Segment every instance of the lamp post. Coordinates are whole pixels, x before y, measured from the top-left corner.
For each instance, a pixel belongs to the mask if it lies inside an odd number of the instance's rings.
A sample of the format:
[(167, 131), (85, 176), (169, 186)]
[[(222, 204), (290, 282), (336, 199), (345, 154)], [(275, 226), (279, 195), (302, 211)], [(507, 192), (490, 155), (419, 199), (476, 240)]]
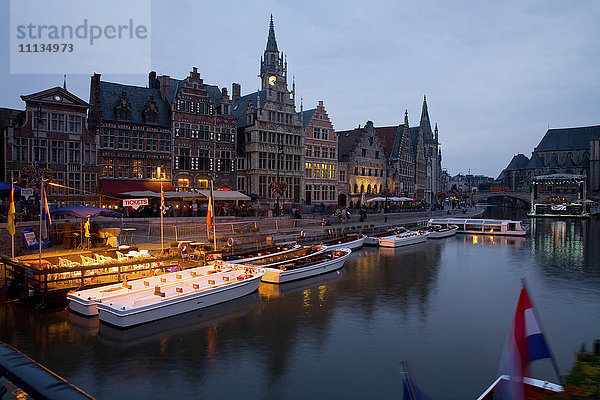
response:
[(163, 184), (161, 172), (161, 168), (159, 165), (156, 170), (157, 176), (157, 177), (160, 181), (161, 196), (160, 199), (160, 212), (161, 234), (161, 254), (163, 254), (164, 250), (164, 228), (163, 221), (164, 205), (165, 207), (164, 201), (164, 197)]

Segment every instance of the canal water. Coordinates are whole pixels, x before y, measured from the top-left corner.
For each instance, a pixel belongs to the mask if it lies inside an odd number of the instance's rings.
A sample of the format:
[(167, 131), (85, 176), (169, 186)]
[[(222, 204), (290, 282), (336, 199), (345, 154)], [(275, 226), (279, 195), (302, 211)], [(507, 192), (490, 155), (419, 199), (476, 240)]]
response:
[[(503, 345), (513, 317), (521, 284), (524, 277), (562, 374), (567, 374), (582, 343), (591, 348), (593, 339), (600, 339), (600, 225), (598, 220), (541, 220), (532, 221), (528, 238), (509, 238), (458, 234), (454, 237), (396, 249), (364, 248), (354, 253), (341, 271), (279, 286), (261, 284), (260, 292), (225, 304), (121, 331), (59, 309), (40, 313), (16, 304), (0, 305), (0, 337), (97, 398), (296, 399), (398, 399), (402, 398), (401, 360), (409, 360), (417, 383), (435, 399), (475, 399), (495, 379)], [(539, 377), (556, 380), (549, 362), (538, 361), (534, 369)], [(521, 218), (525, 215), (496, 215)]]

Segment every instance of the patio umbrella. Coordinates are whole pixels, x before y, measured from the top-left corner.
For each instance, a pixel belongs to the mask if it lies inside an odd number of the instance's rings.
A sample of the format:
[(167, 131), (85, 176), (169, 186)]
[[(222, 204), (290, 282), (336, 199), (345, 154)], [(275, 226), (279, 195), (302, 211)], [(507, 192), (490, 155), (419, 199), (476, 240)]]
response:
[(377, 197), (367, 200), (367, 202), (382, 202), (386, 201), (386, 198), (382, 197)]
[(69, 207), (55, 209), (50, 211), (50, 214), (54, 216), (73, 216), (81, 218), (95, 217), (99, 216), (106, 217), (115, 217), (119, 218), (123, 216), (122, 213), (107, 209), (95, 207), (87, 206), (75, 206)]
[[(0, 196), (8, 196), (10, 192), (11, 188), (11, 183), (2, 181), (1, 183), (0, 181)], [(15, 195), (20, 195), (20, 187), (14, 185)]]

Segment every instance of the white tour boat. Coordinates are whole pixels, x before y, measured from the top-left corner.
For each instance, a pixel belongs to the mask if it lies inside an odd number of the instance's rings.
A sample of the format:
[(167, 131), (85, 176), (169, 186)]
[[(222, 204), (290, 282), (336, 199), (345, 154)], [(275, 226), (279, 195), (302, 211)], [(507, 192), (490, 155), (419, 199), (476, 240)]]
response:
[(378, 246), (379, 244), (379, 239), (382, 237), (389, 236), (393, 234), (397, 234), (402, 233), (407, 231), (407, 229), (403, 227), (397, 227), (397, 228), (389, 230), (388, 231), (369, 235), (365, 238), (364, 245), (371, 245)]
[(197, 277), (178, 284), (158, 285), (147, 291), (133, 293), (119, 297), (110, 302), (104, 302), (97, 305), (100, 321), (112, 325), (123, 328), (137, 325), (207, 307), (244, 296), (257, 290), (261, 279), (265, 272), (263, 269), (253, 268), (233, 268), (227, 271)]
[(98, 315), (97, 304), (104, 302), (111, 301), (121, 296), (141, 291), (146, 291), (152, 289), (158, 285), (163, 285), (176, 284), (200, 276), (220, 272), (225, 268), (227, 264), (214, 264), (216, 265), (193, 268), (181, 271), (162, 274), (154, 276), (97, 287), (68, 293), (67, 298), (71, 310), (85, 316), (94, 316)]
[(430, 219), (428, 222), (428, 226), (435, 225), (439, 225), (443, 227), (454, 225), (458, 226), (458, 233), (488, 234), (493, 235), (524, 236), (528, 233), (523, 227), (521, 221), (489, 219), (470, 219), (449, 218), (445, 219)]
[(335, 249), (348, 248), (352, 250), (355, 250), (363, 246), (366, 236), (362, 234), (352, 234), (354, 235), (349, 235), (339, 238), (326, 241), (320, 244), (325, 245), (329, 249)]
[(263, 281), (271, 283), (283, 283), (314, 276), (337, 270), (343, 267), (345, 261), (353, 251), (347, 247), (341, 249), (328, 249), (323, 252), (271, 265), (265, 268), (266, 272), (262, 279)]
[(429, 225), (426, 229), (429, 233), (427, 236), (428, 239), (435, 239), (444, 238), (452, 236), (456, 234), (458, 230), (458, 226), (456, 225), (440, 226), (442, 225)]
[(292, 242), (291, 243), (287, 243), (269, 247), (258, 250), (254, 250), (230, 255), (223, 255), (222, 259), (229, 262), (234, 263), (247, 263), (247, 262), (287, 253), (292, 252), (301, 248), (302, 246), (296, 243)]
[(311, 245), (307, 246), (303, 246), (299, 248), (292, 251), (273, 254), (265, 257), (261, 257), (250, 261), (244, 262), (244, 265), (248, 266), (259, 267), (265, 267), (270, 265), (292, 260), (302, 257), (317, 254), (325, 251), (328, 247), (321, 245)]
[(410, 231), (394, 235), (379, 238), (379, 245), (383, 247), (397, 247), (415, 244), (422, 243), (426, 241), (429, 232), (421, 231)]

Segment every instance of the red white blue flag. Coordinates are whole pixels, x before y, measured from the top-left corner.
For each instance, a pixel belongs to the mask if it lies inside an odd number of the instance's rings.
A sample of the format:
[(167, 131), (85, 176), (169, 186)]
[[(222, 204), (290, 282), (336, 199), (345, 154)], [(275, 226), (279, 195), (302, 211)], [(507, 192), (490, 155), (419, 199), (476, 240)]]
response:
[(523, 378), (529, 375), (529, 366), (531, 362), (540, 359), (551, 358), (551, 354), (537, 318), (536, 313), (525, 287), (523, 287), (521, 291), (516, 311), (511, 329), (508, 336), (504, 351), (500, 368), (500, 373), (504, 375), (508, 375), (510, 379), (510, 383), (506, 388), (509, 392), (499, 396), (495, 393), (494, 398), (506, 398), (516, 400), (525, 399), (525, 394)]

